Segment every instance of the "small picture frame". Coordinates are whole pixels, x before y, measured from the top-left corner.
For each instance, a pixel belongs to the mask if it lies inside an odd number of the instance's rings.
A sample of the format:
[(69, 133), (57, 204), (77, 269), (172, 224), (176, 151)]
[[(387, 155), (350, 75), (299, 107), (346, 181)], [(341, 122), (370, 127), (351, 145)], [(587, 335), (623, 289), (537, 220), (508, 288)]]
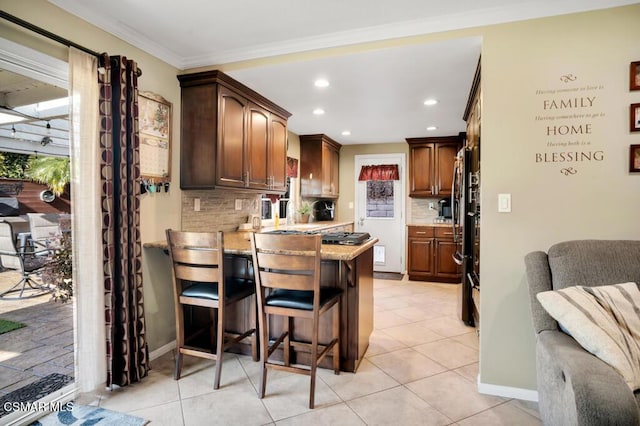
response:
[(635, 61), (637, 62), (631, 62), (630, 65), (630, 89), (631, 91), (640, 90), (640, 61)]
[(639, 132), (640, 130), (640, 103), (630, 104), (630, 131), (633, 132)]
[(630, 145), (630, 156), (629, 171), (635, 173), (640, 173), (640, 144), (636, 144), (634, 145)]

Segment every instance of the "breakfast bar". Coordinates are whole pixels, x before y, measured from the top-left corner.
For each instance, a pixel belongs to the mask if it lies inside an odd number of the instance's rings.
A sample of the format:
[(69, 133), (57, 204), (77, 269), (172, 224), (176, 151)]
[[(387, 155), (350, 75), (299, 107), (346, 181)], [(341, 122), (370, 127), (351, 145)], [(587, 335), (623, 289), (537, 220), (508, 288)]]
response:
[[(355, 372), (363, 358), (369, 344), (369, 338), (373, 329), (373, 247), (379, 239), (371, 238), (358, 245), (323, 244), (321, 252), (321, 286), (338, 287), (343, 291), (341, 303), (340, 322), (340, 367), (342, 371)], [(230, 276), (253, 279), (253, 270), (251, 266), (251, 251), (248, 232), (224, 232), (225, 254), (225, 273)], [(246, 326), (251, 319), (255, 301), (250, 298), (227, 311), (226, 328), (230, 331), (247, 330)], [(292, 331), (298, 340), (310, 340), (311, 325), (308, 321), (295, 319)], [(330, 318), (322, 318), (319, 331), (320, 341), (330, 341), (331, 327)], [(166, 241), (147, 242), (143, 246), (147, 249), (167, 249)], [(306, 364), (309, 355), (300, 347), (295, 353), (296, 361)], [(237, 345), (237, 352), (251, 354), (250, 345)], [(333, 358), (327, 354), (320, 366), (330, 368)], [(274, 323), (273, 334), (278, 334), (282, 327)]]

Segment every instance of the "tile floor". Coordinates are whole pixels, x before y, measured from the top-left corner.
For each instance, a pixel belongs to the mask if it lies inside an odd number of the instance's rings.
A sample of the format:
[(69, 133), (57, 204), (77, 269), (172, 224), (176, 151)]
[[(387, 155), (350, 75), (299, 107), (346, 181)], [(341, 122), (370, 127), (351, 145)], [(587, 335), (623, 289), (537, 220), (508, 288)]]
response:
[(152, 370), (144, 382), (103, 394), (92, 402), (105, 408), (128, 413), (150, 420), (152, 425), (194, 425), (213, 424), (236, 425), (482, 425), (541, 425), (536, 404), (528, 402), (478, 394), (476, 387), (478, 368), (478, 341), (475, 329), (463, 325), (457, 318), (457, 285), (410, 282), (406, 278), (402, 281), (375, 280), (375, 327), (366, 357), (355, 374), (345, 373), (335, 376), (331, 370), (320, 370), (316, 391), (316, 409), (307, 409), (309, 377), (281, 372), (269, 371), (266, 396), (261, 401), (256, 394), (260, 366), (249, 357), (226, 354), (224, 363), (220, 390), (213, 391), (213, 362), (186, 356), (182, 380), (173, 381), (173, 354), (169, 353), (152, 362)]

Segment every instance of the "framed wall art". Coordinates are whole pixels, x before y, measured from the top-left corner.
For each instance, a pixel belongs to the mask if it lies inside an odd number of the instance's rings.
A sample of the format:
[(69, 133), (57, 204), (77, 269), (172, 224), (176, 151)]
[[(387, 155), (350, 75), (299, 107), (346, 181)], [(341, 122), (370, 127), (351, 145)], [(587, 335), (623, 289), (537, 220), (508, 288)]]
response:
[(640, 103), (635, 103), (637, 104), (631, 104), (630, 107), (630, 131), (633, 132), (639, 132), (640, 130)]
[(640, 172), (640, 144), (635, 144), (637, 145), (631, 145), (630, 148), (630, 154), (629, 161), (630, 159), (629, 167), (629, 171), (632, 172)]
[(172, 104), (161, 96), (148, 92), (140, 92), (138, 101), (139, 111), (140, 157), (141, 178), (146, 179), (152, 179), (156, 181), (171, 182), (171, 143), (172, 121)]
[(630, 90), (640, 90), (640, 61), (635, 61), (637, 62), (631, 62), (630, 67)]

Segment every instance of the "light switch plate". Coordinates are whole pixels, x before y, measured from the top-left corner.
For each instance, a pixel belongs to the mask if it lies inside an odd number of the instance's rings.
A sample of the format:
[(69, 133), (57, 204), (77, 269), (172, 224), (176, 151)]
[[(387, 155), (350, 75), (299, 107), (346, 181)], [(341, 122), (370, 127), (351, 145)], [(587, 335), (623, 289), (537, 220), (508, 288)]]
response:
[(498, 194), (498, 212), (511, 212), (511, 194), (506, 194), (502, 193), (504, 194)]

